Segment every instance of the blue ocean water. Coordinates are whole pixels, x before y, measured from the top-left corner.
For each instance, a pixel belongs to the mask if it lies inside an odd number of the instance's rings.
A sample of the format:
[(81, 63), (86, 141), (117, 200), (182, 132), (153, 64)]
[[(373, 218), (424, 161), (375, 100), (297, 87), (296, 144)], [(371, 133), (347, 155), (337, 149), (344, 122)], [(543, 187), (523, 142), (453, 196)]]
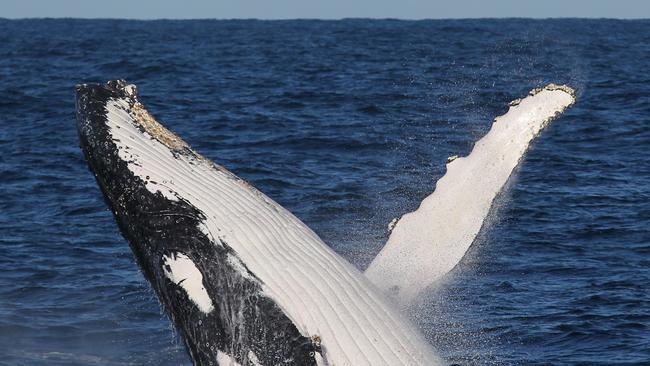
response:
[(338, 252), (363, 269), (386, 241), (388, 221), (416, 208), (443, 173), (446, 156), (468, 154), (474, 141), (486, 133), (494, 117), (506, 112), (508, 102), (547, 82), (566, 83), (578, 90), (578, 103), (542, 135), (500, 199), (478, 241), (441, 287), (427, 292), (407, 312), (451, 365), (638, 365), (650, 363), (650, 180), (650, 21), (582, 20), (471, 20), (425, 21), (367, 20), (319, 21), (139, 21), (69, 20), (0, 20), (0, 365), (188, 365), (187, 356), (120, 234), (79, 149), (75, 123), (74, 84), (123, 78), (137, 85), (149, 110), (203, 154), (233, 171), (299, 216)]

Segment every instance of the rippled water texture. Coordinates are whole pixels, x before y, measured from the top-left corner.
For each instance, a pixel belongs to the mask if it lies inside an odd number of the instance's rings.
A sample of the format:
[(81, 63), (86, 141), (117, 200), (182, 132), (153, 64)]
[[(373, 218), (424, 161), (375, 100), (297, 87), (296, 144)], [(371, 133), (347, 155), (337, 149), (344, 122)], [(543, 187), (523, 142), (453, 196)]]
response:
[(468, 153), (474, 141), (487, 131), (494, 116), (504, 113), (508, 102), (547, 82), (567, 83), (578, 89), (578, 103), (540, 137), (490, 219), (491, 225), (443, 285), (426, 293), (408, 312), (449, 362), (467, 365), (642, 364), (650, 359), (650, 233), (650, 178), (649, 87), (650, 21), (570, 20), (363, 21), (162, 21), (0, 20), (0, 365), (175, 365), (189, 362), (111, 217), (79, 149), (75, 126), (73, 85), (122, 78), (139, 85), (143, 102), (158, 117), (203, 154), (226, 166), (298, 215), (337, 251), (363, 269), (384, 243), (389, 220), (417, 207), (441, 175), (447, 155)]

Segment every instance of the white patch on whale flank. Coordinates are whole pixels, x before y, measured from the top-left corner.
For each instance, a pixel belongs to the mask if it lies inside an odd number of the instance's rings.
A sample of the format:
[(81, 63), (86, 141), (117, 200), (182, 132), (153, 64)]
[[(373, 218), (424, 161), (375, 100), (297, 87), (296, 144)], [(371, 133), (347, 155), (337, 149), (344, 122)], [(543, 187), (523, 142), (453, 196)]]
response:
[(327, 362), (321, 354), (321, 353), (316, 352), (314, 358), (315, 356), (316, 365), (319, 366), (328, 366)]
[(250, 362), (253, 366), (263, 366), (256, 355), (253, 351), (249, 351), (248, 354), (248, 358)]
[(212, 301), (203, 284), (203, 277), (201, 273), (195, 265), (193, 261), (183, 253), (176, 253), (170, 257), (163, 255), (163, 270), (166, 277), (176, 284), (182, 287), (191, 301), (194, 302), (203, 313), (210, 313), (214, 308)]
[(242, 366), (241, 364), (236, 361), (236, 360), (226, 353), (221, 351), (217, 351), (217, 362), (219, 366)]

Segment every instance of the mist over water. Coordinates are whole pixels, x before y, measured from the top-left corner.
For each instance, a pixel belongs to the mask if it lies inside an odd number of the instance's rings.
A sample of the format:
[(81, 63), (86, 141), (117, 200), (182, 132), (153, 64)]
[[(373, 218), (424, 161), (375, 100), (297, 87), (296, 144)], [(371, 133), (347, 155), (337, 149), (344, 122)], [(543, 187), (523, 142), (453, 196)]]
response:
[(430, 289), (407, 311), (448, 362), (465, 365), (642, 364), (650, 358), (649, 255), (650, 147), (647, 59), (650, 44), (649, 21), (578, 20), (346, 21), (236, 21), (0, 20), (0, 337), (0, 364), (61, 365), (184, 365), (190, 362), (119, 232), (81, 155), (74, 122), (74, 84), (124, 78), (139, 86), (142, 101), (154, 115), (204, 155), (232, 170), (301, 218), (332, 247), (360, 268), (365, 268), (387, 239), (387, 223), (416, 207), (432, 191), (449, 155), (466, 155), (496, 117), (507, 111), (507, 103), (548, 82), (569, 84), (578, 90), (578, 103), (539, 137), (491, 216), (490, 223), (462, 262), (439, 287)]

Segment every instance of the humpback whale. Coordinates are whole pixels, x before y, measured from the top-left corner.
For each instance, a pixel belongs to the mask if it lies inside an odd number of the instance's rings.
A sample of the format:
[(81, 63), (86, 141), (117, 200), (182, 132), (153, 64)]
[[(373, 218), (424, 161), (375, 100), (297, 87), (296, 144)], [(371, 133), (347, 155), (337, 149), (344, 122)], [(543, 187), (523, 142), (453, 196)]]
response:
[(420, 333), (392, 307), (377, 288), (357, 269), (324, 244), (315, 233), (288, 211), (235, 175), (192, 150), (185, 142), (157, 122), (139, 101), (135, 86), (112, 80), (105, 85), (89, 84), (76, 86), (77, 124), (82, 150), (121, 231), (129, 243), (138, 263), (182, 337), (195, 365), (439, 365), (440, 360)]
[[(400, 291), (410, 299), (456, 264), (472, 241), (494, 198), (541, 128), (574, 102), (573, 92), (567, 87), (548, 86), (513, 104), (510, 111), (496, 121), (490, 133), (476, 145), (469, 157), (455, 159), (433, 193), (415, 213), (407, 214), (397, 222), (386, 246), (364, 274), (331, 250), (313, 231), (283, 207), (223, 167), (208, 160), (157, 121), (140, 102), (136, 87), (118, 79), (104, 84), (84, 84), (76, 86), (76, 113), (80, 144), (88, 164), (121, 231), (131, 247), (138, 264), (183, 339), (194, 365), (438, 365), (443, 363), (416, 328), (398, 312), (383, 292)], [(479, 183), (489, 185), (488, 192), (463, 194)], [(471, 225), (460, 219), (451, 219), (450, 215), (466, 216)], [(449, 233), (457, 228), (465, 233)], [(420, 282), (408, 287), (410, 281)]]

